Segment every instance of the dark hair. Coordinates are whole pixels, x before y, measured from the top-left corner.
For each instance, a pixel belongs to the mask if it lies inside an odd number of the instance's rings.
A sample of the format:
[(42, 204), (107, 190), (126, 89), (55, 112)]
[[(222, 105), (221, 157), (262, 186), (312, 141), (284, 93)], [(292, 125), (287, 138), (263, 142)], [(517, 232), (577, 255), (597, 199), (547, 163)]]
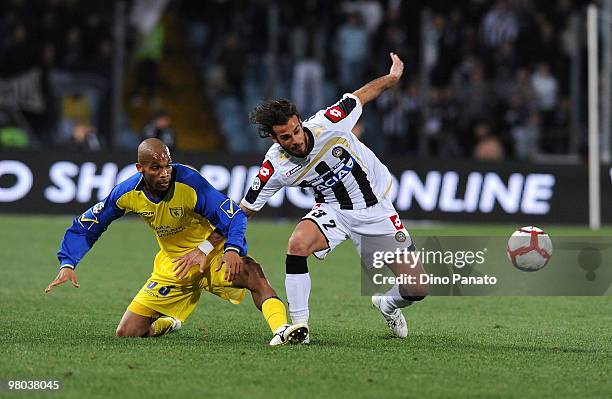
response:
[(286, 124), (291, 116), (295, 115), (299, 117), (297, 107), (290, 101), (286, 99), (275, 99), (271, 100), (268, 100), (260, 104), (253, 109), (250, 114), (250, 122), (258, 125), (258, 132), (260, 137), (264, 138), (275, 134), (272, 128), (273, 126)]

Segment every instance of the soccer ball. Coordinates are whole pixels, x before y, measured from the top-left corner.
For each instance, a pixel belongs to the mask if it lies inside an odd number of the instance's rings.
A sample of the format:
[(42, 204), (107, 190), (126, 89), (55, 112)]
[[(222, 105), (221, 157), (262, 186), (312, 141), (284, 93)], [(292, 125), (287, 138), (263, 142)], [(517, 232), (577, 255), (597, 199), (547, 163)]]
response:
[(507, 251), (507, 255), (512, 264), (520, 270), (530, 272), (539, 270), (545, 266), (551, 258), (553, 250), (552, 242), (549, 236), (542, 230), (534, 226), (527, 226), (517, 229), (508, 240)]

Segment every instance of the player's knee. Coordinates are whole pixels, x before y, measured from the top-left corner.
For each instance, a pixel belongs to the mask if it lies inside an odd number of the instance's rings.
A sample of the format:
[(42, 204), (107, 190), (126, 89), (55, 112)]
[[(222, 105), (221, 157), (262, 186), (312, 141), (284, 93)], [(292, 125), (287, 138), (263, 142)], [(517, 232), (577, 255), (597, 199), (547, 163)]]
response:
[(288, 254), (300, 256), (309, 256), (312, 251), (309, 244), (306, 242), (305, 238), (298, 234), (293, 233), (288, 242)]
[(419, 301), (423, 300), (428, 295), (410, 295), (412, 296), (408, 296), (404, 297), (403, 295), (403, 298), (408, 300), (416, 302)]
[(419, 301), (425, 298), (429, 293), (429, 285), (427, 284), (421, 284), (419, 285), (418, 285), (414, 288), (411, 296), (415, 296), (413, 297), (418, 298), (420, 299), (415, 299), (415, 301)]
[(269, 285), (268, 281), (260, 264), (253, 259), (249, 257), (244, 257), (244, 269), (248, 276), (248, 288), (252, 290), (258, 290), (263, 287)]
[(116, 332), (116, 336), (119, 337), (129, 337), (129, 329), (125, 326), (121, 324), (117, 327)]
[(402, 297), (407, 300), (414, 301), (420, 301), (424, 299), (429, 294), (428, 289), (428, 284), (418, 284), (420, 285), (400, 286), (400, 293)]
[(265, 278), (265, 276), (263, 272), (263, 269), (259, 263), (253, 259), (249, 257), (244, 257), (243, 259), (245, 271), (251, 276), (259, 278), (261, 278), (261, 277)]
[(143, 333), (136, 330), (136, 329), (132, 328), (131, 329), (129, 325), (121, 324), (117, 327), (116, 332), (116, 336), (119, 337), (140, 337), (144, 335)]

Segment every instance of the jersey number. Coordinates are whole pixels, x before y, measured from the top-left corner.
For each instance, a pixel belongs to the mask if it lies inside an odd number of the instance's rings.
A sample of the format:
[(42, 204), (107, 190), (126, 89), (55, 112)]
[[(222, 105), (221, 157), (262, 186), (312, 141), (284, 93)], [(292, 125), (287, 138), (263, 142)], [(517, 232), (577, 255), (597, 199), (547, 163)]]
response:
[(319, 210), (316, 211), (312, 213), (312, 216), (318, 218), (322, 217), (322, 216), (326, 215), (326, 211), (325, 213), (324, 211), (319, 209)]
[[(174, 286), (163, 286), (159, 288), (157, 292), (162, 296), (165, 296), (169, 294), (172, 288), (174, 288)], [(159, 284), (156, 282), (150, 282), (145, 286), (149, 289), (153, 289)]]
[[(322, 227), (326, 230), (336, 227), (336, 222), (332, 219), (331, 219), (326, 223), (322, 223)], [(320, 209), (312, 213), (312, 217), (319, 218), (328, 214), (324, 211)]]

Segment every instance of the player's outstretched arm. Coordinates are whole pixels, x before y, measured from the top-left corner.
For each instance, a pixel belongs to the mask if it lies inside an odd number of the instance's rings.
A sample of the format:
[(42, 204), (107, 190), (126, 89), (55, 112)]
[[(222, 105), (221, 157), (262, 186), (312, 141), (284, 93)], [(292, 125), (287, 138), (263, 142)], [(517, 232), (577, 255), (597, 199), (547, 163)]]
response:
[(91, 248), (101, 235), (105, 231), (112, 221), (122, 216), (126, 211), (119, 208), (116, 203), (117, 185), (111, 192), (107, 198), (91, 207), (82, 214), (73, 219), (72, 224), (66, 231), (57, 254), (60, 265), (60, 270), (58, 275), (46, 288), (45, 293), (49, 292), (56, 286), (70, 280), (75, 288), (79, 288), (74, 269)]
[(72, 285), (76, 288), (80, 288), (80, 285), (77, 280), (76, 274), (73, 269), (67, 267), (63, 267), (59, 272), (56, 278), (52, 281), (50, 283), (44, 291), (46, 293), (52, 292), (53, 288), (67, 281), (71, 281)]
[(353, 93), (357, 97), (358, 97), (362, 105), (377, 98), (383, 91), (397, 84), (403, 73), (404, 64), (397, 54), (391, 52), (390, 55), (392, 62), (389, 74), (383, 76), (368, 83)]

